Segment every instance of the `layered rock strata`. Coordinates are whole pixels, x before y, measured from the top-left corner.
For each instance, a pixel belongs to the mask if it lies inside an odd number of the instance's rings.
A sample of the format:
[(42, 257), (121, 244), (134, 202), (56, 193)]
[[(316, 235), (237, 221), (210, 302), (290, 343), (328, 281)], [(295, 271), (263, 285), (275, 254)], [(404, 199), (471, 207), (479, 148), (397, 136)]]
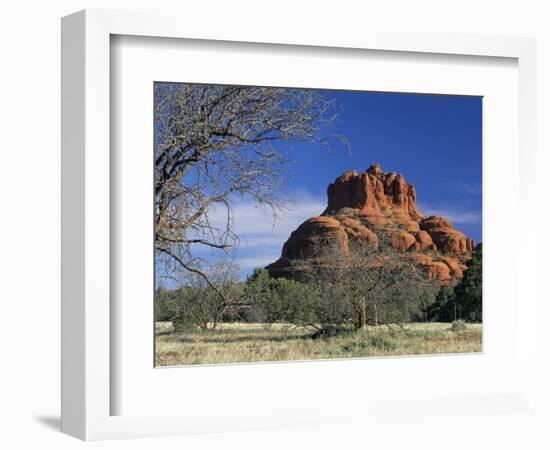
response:
[(363, 174), (353, 171), (345, 172), (329, 185), (327, 190), (328, 202), (327, 208), (320, 216), (307, 219), (291, 235), (284, 245), (281, 257), (267, 267), (272, 276), (292, 276), (292, 260), (310, 257), (313, 240), (320, 238), (332, 240), (345, 249), (353, 239), (377, 246), (380, 239), (387, 239), (392, 249), (422, 267), (428, 278), (440, 284), (448, 284), (454, 279), (460, 279), (466, 267), (465, 263), (471, 256), (474, 246), (473, 240), (454, 228), (448, 219), (438, 216), (430, 216), (425, 218), (416, 206), (416, 189), (412, 184), (406, 181), (402, 175), (394, 172), (386, 173), (382, 171), (379, 164), (373, 164)]

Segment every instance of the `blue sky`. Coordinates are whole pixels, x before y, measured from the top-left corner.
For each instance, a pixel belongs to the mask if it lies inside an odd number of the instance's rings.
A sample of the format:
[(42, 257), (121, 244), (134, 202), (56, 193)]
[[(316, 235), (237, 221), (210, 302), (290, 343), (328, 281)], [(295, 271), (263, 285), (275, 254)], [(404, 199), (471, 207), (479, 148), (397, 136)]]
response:
[[(482, 98), (478, 97), (335, 91), (325, 91), (325, 95), (336, 99), (342, 108), (335, 132), (346, 136), (351, 145), (351, 154), (341, 145), (336, 145), (332, 152), (313, 144), (291, 144), (285, 147), (292, 158), (286, 188), (293, 200), (281, 218), (274, 221), (270, 212), (257, 207), (247, 200), (237, 200), (235, 206), (235, 227), (241, 238), (240, 246), (233, 252), (243, 278), (256, 267), (264, 266), (278, 259), (283, 244), (294, 229), (305, 220), (322, 212), (326, 205), (326, 187), (345, 170), (365, 171), (373, 162), (379, 162), (384, 171), (397, 171), (416, 186), (418, 208), (425, 216), (436, 214), (449, 218), (458, 229), (478, 243), (482, 237), (482, 198), (481, 194), (482, 172)], [(211, 215), (215, 218), (217, 212), (212, 210)]]
[(326, 94), (336, 97), (343, 107), (337, 130), (349, 139), (351, 146), (351, 156), (343, 151), (328, 152), (303, 145), (294, 149), (293, 177), (289, 184), (289, 189), (304, 190), (314, 195), (324, 197), (327, 184), (345, 170), (364, 171), (372, 162), (380, 162), (383, 170), (401, 173), (416, 186), (419, 208), (427, 213), (434, 211), (447, 211), (460, 229), (477, 242), (481, 241), (482, 125), (482, 97), (352, 92), (330, 92)]
[(482, 238), (482, 97), (326, 91), (325, 95), (337, 99), (342, 108), (336, 130), (347, 137), (351, 145), (351, 155), (343, 146), (335, 145), (333, 152), (328, 152), (322, 147), (310, 144), (291, 144), (289, 150), (293, 161), (289, 167), (288, 191), (294, 199), (284, 216), (273, 223), (270, 214), (242, 201), (236, 209), (236, 225), (241, 237), (241, 243), (235, 254), (242, 275), (246, 275), (255, 267), (274, 261), (279, 256), (283, 244), (292, 230), (309, 217), (320, 214), (326, 205), (326, 189), (329, 183), (346, 170), (364, 171), (372, 162), (380, 162), (383, 170), (399, 172), (416, 186), (418, 209), (426, 215), (437, 214), (450, 218), (455, 227), (479, 243)]

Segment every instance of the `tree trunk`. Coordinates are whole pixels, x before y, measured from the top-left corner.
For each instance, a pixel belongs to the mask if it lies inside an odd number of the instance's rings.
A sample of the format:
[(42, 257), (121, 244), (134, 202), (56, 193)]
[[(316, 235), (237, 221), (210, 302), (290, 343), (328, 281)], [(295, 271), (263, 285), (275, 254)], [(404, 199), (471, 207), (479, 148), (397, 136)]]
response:
[(363, 299), (361, 318), (361, 329), (366, 330), (367, 326), (367, 302), (364, 300)]
[(374, 306), (375, 322), (375, 327), (379, 326), (378, 325), (378, 316), (377, 305), (375, 302)]

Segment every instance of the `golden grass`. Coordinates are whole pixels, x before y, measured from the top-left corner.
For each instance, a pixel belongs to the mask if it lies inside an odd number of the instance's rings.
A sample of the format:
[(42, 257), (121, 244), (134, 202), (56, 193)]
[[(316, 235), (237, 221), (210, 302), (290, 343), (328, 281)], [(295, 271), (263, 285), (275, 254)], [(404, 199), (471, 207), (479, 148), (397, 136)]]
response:
[(482, 351), (482, 324), (468, 324), (466, 330), (459, 332), (450, 331), (451, 323), (418, 323), (406, 325), (403, 330), (396, 327), (391, 330), (384, 326), (328, 338), (312, 339), (310, 330), (295, 328), (279, 324), (268, 327), (262, 324), (222, 324), (221, 329), (189, 333), (175, 333), (170, 322), (157, 322), (156, 327), (156, 364), (160, 366), (278, 361), (368, 357), (455, 353), (473, 353)]

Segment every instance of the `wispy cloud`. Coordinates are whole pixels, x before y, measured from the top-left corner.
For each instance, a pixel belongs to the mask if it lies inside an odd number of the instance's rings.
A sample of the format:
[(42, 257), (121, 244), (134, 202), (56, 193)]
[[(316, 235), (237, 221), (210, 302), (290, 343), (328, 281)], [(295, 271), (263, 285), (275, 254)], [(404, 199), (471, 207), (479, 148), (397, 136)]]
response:
[(425, 216), (438, 215), (449, 219), (454, 224), (479, 224), (482, 220), (482, 214), (480, 210), (470, 210), (455, 208), (457, 209), (449, 208), (435, 208), (425, 205), (419, 205), (419, 209)]
[[(313, 196), (307, 193), (298, 193), (293, 202), (288, 204), (283, 210), (274, 215), (272, 209), (259, 206), (251, 201), (240, 200), (234, 203), (232, 211), (233, 219), (233, 228), (240, 239), (238, 246), (234, 252), (235, 262), (240, 266), (242, 275), (250, 272), (253, 268), (266, 266), (279, 258), (283, 244), (294, 230), (304, 221), (313, 216), (320, 215), (325, 208), (325, 200)], [(224, 206), (212, 209), (209, 213), (209, 218), (212, 223), (223, 228), (227, 219), (227, 211)]]
[[(235, 261), (239, 266), (243, 277), (255, 268), (264, 267), (280, 257), (282, 247), (292, 232), (303, 222), (309, 218), (321, 214), (326, 205), (325, 199), (318, 198), (306, 193), (300, 193), (295, 196), (295, 200), (284, 209), (274, 216), (271, 209), (259, 206), (252, 201), (240, 200), (233, 204), (233, 228), (240, 239), (238, 247), (234, 249), (233, 254)], [(435, 207), (428, 205), (418, 204), (419, 209), (425, 216), (438, 215), (449, 219), (454, 225), (467, 224), (481, 224), (482, 215), (480, 210), (461, 208)], [(227, 210), (223, 207), (212, 209), (209, 213), (209, 217), (212, 223), (223, 228), (227, 219)]]
[(469, 183), (465, 182), (449, 182), (449, 187), (454, 191), (462, 193), (469, 195), (478, 196), (482, 196), (482, 183), (480, 182)]
[(254, 268), (264, 267), (269, 264), (277, 260), (280, 256), (280, 248), (278, 252), (269, 253), (262, 251), (258, 256), (254, 257), (237, 257), (235, 261), (239, 266), (240, 270), (242, 274), (246, 274), (252, 272)]

